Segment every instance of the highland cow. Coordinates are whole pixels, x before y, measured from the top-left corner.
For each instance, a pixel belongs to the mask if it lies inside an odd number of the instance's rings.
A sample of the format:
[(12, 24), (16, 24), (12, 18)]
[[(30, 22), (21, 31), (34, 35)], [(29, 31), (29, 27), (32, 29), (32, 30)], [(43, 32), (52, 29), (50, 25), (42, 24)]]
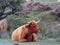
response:
[(5, 19), (1, 20), (0, 21), (0, 28), (2, 32), (6, 32), (7, 30), (7, 20)]
[(33, 42), (37, 41), (36, 33), (37, 34), (39, 30), (39, 27), (37, 23), (35, 23), (37, 22), (33, 20), (31, 21), (26, 24), (21, 26), (15, 30), (13, 31), (12, 36), (12, 40), (22, 42)]

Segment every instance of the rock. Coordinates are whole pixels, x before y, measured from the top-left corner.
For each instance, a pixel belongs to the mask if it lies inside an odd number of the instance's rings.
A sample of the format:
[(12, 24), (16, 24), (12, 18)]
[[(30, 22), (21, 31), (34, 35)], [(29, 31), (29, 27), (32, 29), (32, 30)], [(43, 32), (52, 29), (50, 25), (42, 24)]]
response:
[(20, 45), (18, 44), (13, 44), (16, 45)]

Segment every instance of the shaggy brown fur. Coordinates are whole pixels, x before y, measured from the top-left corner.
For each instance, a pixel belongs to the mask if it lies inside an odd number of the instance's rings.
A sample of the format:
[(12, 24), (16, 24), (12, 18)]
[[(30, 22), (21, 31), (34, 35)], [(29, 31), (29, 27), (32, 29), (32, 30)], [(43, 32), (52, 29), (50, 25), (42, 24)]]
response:
[(37, 22), (33, 20), (31, 21), (26, 24), (21, 26), (15, 30), (13, 31), (12, 36), (12, 40), (16, 41), (25, 42), (37, 41), (37, 39), (36, 35), (38, 32), (39, 31), (39, 27), (37, 23), (35, 23)]
[(7, 30), (7, 23), (6, 19), (2, 19), (4, 20), (0, 20), (0, 27), (2, 32), (6, 32)]

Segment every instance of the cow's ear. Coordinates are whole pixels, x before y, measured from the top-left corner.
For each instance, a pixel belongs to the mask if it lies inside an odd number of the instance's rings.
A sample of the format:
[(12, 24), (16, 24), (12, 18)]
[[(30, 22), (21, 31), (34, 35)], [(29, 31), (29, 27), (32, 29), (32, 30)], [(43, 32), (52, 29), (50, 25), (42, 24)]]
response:
[(33, 22), (32, 22), (28, 24), (30, 25), (29, 26), (33, 25)]

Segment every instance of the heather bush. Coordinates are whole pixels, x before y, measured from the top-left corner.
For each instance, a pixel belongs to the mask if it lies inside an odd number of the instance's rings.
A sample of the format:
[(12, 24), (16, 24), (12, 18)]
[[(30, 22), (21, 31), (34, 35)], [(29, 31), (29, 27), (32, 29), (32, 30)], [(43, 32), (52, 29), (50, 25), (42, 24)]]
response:
[(28, 5), (24, 7), (22, 11), (23, 13), (27, 13), (31, 11), (39, 11), (40, 12), (49, 10), (53, 9), (48, 5), (45, 5), (38, 2), (34, 2), (36, 3), (32, 3), (26, 4)]
[(56, 15), (58, 17), (60, 17), (60, 7), (58, 8), (54, 11), (53, 11), (49, 14)]

